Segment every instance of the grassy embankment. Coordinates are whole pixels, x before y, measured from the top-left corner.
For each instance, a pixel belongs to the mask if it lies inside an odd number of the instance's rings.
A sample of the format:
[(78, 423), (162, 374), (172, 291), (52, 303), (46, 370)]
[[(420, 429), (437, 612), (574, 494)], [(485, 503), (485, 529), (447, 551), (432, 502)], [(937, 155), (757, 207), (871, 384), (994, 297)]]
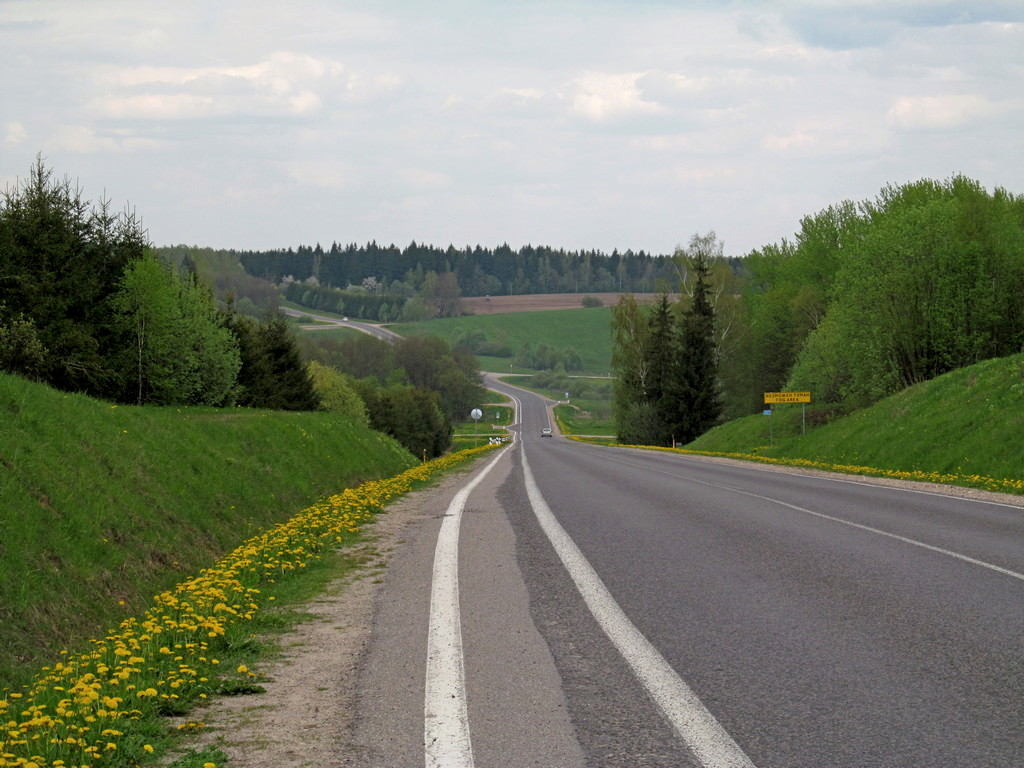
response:
[(137, 615), (152, 596), (200, 570), (259, 531), (286, 520), (318, 498), (376, 478), (394, 475), (418, 463), (393, 440), (328, 414), (270, 412), (239, 409), (128, 407), (61, 392), (11, 376), (0, 375), (0, 648), (0, 689), (15, 689), (63, 649), (75, 649), (128, 616)]
[(1024, 354), (985, 361), (914, 386), (862, 410), (822, 426), (813, 426), (820, 411), (809, 405), (807, 434), (801, 435), (802, 414), (800, 405), (781, 405), (773, 416), (753, 415), (719, 426), (686, 446), (687, 450), (861, 474), (948, 483), (1024, 495), (1024, 366)]

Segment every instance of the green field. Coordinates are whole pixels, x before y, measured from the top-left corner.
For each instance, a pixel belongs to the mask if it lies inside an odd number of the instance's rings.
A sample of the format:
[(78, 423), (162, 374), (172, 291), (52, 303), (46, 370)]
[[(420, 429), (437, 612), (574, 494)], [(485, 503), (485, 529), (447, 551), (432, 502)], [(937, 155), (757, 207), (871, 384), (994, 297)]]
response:
[[(416, 323), (398, 323), (386, 327), (404, 336), (434, 334), (450, 341), (456, 331), (482, 330), (490, 341), (506, 343), (514, 352), (527, 342), (535, 348), (542, 343), (557, 349), (574, 348), (581, 358), (583, 369), (577, 372), (608, 376), (611, 369), (611, 352), (612, 348), (610, 331), (611, 307), (602, 307), (457, 317), (433, 320)], [(477, 356), (484, 371), (522, 373), (530, 370), (512, 368), (512, 360), (508, 358)]]
[(612, 405), (610, 400), (589, 400), (579, 399), (570, 403), (556, 406), (554, 410), (561, 430), (564, 434), (612, 437), (616, 436), (616, 429), (611, 410)]
[(0, 374), (0, 672), (0, 688), (18, 684), (65, 647), (71, 649), (140, 610), (154, 594), (201, 570), (254, 533), (281, 522), (320, 497), (372, 479), (394, 475), (417, 462), (392, 439), (327, 413), (296, 413), (235, 409), (118, 406)]

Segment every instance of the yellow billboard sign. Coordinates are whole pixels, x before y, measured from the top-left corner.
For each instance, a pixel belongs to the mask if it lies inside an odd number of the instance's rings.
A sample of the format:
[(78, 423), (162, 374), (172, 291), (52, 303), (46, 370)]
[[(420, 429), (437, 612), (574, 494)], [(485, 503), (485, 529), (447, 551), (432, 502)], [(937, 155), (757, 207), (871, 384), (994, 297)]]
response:
[(765, 404), (778, 403), (811, 403), (811, 392), (767, 392), (763, 394)]

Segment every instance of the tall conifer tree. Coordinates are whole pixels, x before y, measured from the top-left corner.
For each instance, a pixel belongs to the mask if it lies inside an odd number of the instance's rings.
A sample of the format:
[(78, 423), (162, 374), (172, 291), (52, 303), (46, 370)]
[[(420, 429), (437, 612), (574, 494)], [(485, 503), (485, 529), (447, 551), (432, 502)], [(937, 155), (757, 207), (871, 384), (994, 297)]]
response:
[(722, 410), (718, 382), (718, 368), (715, 344), (715, 315), (710, 296), (710, 266), (707, 255), (696, 248), (689, 261), (689, 268), (694, 278), (694, 285), (690, 305), (682, 314), (679, 330), (679, 352), (677, 374), (674, 383), (675, 414), (671, 427), (675, 440), (685, 444), (699, 436), (715, 425)]

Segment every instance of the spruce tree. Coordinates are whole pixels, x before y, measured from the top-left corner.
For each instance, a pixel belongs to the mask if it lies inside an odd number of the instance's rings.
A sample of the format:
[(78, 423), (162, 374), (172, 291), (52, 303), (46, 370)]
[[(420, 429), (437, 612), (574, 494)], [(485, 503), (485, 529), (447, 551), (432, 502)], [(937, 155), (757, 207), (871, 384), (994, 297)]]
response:
[(67, 179), (59, 181), (38, 157), (27, 178), (0, 193), (0, 335), (19, 339), (19, 353), (5, 356), (2, 369), (41, 380), (61, 389), (115, 398), (123, 387), (123, 372), (118, 364), (122, 345), (109, 303), (126, 265), (141, 256), (147, 244), (145, 232), (132, 213), (111, 214), (109, 201), (103, 200), (93, 207)]
[(296, 341), (282, 313), (269, 313), (259, 324), (247, 316), (231, 315), (229, 327), (237, 338), (241, 354), (241, 369), (238, 375), (239, 392), (238, 405), (279, 410), (310, 411), (319, 409), (321, 403), (302, 358)]
[(722, 410), (718, 384), (718, 368), (715, 341), (715, 314), (710, 298), (710, 266), (706, 255), (698, 249), (688, 263), (694, 278), (694, 285), (690, 306), (683, 312), (679, 328), (679, 351), (676, 374), (673, 383), (674, 412), (671, 427), (675, 440), (684, 444), (692, 441), (715, 425)]

